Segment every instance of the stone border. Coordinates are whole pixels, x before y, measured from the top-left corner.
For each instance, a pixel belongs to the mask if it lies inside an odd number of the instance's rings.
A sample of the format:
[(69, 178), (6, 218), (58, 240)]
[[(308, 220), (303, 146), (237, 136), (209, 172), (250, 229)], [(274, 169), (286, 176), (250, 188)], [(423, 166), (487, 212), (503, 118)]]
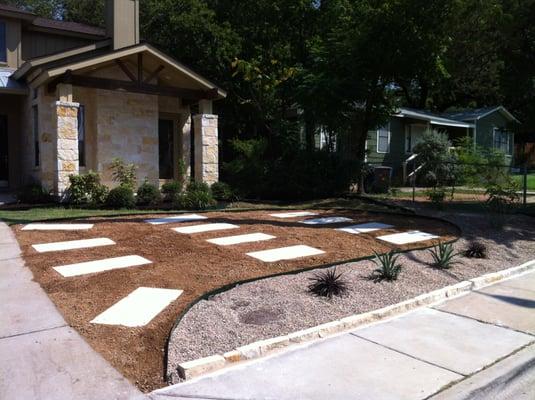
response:
[(350, 316), (334, 321), (285, 335), (259, 341), (239, 347), (222, 355), (218, 354), (182, 363), (177, 368), (181, 378), (186, 380), (233, 365), (241, 361), (251, 360), (271, 354), (276, 351), (297, 344), (311, 341), (352, 330), (361, 326), (379, 321), (425, 306), (429, 306), (482, 288), (535, 270), (535, 259), (521, 265), (468, 280), (427, 293), (418, 296), (408, 300), (379, 309), (364, 313)]

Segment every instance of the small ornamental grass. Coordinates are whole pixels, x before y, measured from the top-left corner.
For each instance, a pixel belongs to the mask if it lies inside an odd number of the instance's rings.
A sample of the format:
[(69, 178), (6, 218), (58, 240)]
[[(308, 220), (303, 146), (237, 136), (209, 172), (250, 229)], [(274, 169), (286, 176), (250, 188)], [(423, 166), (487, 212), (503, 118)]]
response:
[(308, 287), (309, 292), (317, 296), (330, 298), (331, 300), (333, 296), (343, 296), (348, 290), (347, 282), (343, 278), (341, 273), (337, 273), (336, 268), (319, 272), (310, 278), (311, 282)]
[(439, 242), (435, 247), (429, 250), (431, 254), (433, 260), (432, 264), (435, 268), (442, 269), (449, 269), (456, 263), (455, 259), (458, 255), (458, 253), (455, 253), (452, 243), (445, 243)]
[(486, 245), (480, 242), (475, 241), (469, 243), (468, 246), (463, 253), (465, 257), (470, 258), (486, 258), (487, 256), (487, 250)]
[(397, 280), (399, 274), (402, 268), (401, 264), (398, 263), (399, 254), (397, 254), (393, 251), (382, 255), (374, 251), (375, 256), (376, 258), (372, 261), (379, 267), (373, 271), (371, 278), (376, 282), (384, 280), (388, 281), (392, 281)]

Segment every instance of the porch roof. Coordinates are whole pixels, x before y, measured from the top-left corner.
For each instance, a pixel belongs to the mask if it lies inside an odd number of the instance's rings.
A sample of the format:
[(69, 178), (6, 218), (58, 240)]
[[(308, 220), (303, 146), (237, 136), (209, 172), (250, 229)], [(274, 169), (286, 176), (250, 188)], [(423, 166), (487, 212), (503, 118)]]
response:
[(473, 128), (474, 124), (456, 120), (443, 117), (433, 113), (421, 110), (412, 109), (408, 108), (399, 108), (399, 109), (395, 116), (405, 118), (410, 118), (425, 121), (433, 125), (446, 126), (464, 128)]
[[(106, 80), (106, 84), (112, 90), (122, 89), (137, 91), (135, 84), (154, 90), (155, 86), (148, 81), (158, 80), (164, 82), (166, 87), (160, 86), (167, 93), (183, 94), (185, 98), (205, 98), (218, 99), (226, 97), (226, 92), (208, 80), (149, 44), (143, 43), (117, 50), (110, 50), (105, 40), (95, 45), (87, 46), (79, 51), (73, 50), (47, 57), (41, 60), (34, 60), (22, 66), (16, 73), (17, 78), (25, 78), (33, 88), (48, 83), (60, 83), (65, 76), (70, 76), (71, 84), (90, 86), (90, 82), (97, 83), (98, 78), (88, 77), (84, 80), (81, 75), (74, 75), (75, 73), (86, 74), (110, 65), (119, 65), (131, 81), (111, 80)], [(143, 56), (143, 68), (147, 68), (147, 71), (141, 71), (145, 81), (136, 76), (124, 65), (132, 65), (136, 67)], [(136, 84), (133, 78), (139, 79)], [(100, 85), (104, 80), (100, 79)]]
[(27, 89), (26, 85), (13, 79), (12, 75), (14, 71), (13, 69), (5, 68), (0, 68), (0, 93), (13, 94), (19, 94), (23, 95), (28, 93), (28, 89)]

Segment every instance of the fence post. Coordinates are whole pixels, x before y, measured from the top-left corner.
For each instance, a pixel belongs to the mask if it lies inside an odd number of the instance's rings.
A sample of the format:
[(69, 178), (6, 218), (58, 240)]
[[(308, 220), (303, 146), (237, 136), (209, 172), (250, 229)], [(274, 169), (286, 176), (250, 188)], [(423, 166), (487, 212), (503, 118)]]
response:
[(416, 170), (414, 165), (413, 164), (412, 182), (412, 200), (413, 204), (415, 202), (415, 198), (416, 182)]
[(527, 205), (527, 161), (524, 165), (523, 172), (523, 206), (526, 207)]

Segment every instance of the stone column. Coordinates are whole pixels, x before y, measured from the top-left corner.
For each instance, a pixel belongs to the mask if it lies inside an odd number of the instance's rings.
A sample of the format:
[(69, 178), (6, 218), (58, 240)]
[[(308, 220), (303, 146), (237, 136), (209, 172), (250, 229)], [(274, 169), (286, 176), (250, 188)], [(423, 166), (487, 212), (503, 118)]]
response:
[(179, 177), (178, 164), (176, 166), (175, 177), (180, 178), (183, 178), (185, 182), (189, 182), (191, 175), (191, 118), (190, 114), (182, 114), (179, 122), (178, 149), (177, 153), (183, 163), (185, 171), (185, 177)]
[(211, 184), (218, 181), (218, 116), (211, 114), (198, 114), (193, 117), (194, 121), (194, 142), (195, 152), (194, 156), (195, 164), (194, 172), (195, 176), (195, 181), (200, 182), (204, 182)]
[(78, 115), (79, 103), (59, 101), (56, 103), (57, 131), (55, 137), (56, 168), (55, 173), (55, 194), (61, 199), (63, 199), (65, 192), (69, 185), (69, 175), (73, 174), (78, 176), (79, 170), (78, 137)]

